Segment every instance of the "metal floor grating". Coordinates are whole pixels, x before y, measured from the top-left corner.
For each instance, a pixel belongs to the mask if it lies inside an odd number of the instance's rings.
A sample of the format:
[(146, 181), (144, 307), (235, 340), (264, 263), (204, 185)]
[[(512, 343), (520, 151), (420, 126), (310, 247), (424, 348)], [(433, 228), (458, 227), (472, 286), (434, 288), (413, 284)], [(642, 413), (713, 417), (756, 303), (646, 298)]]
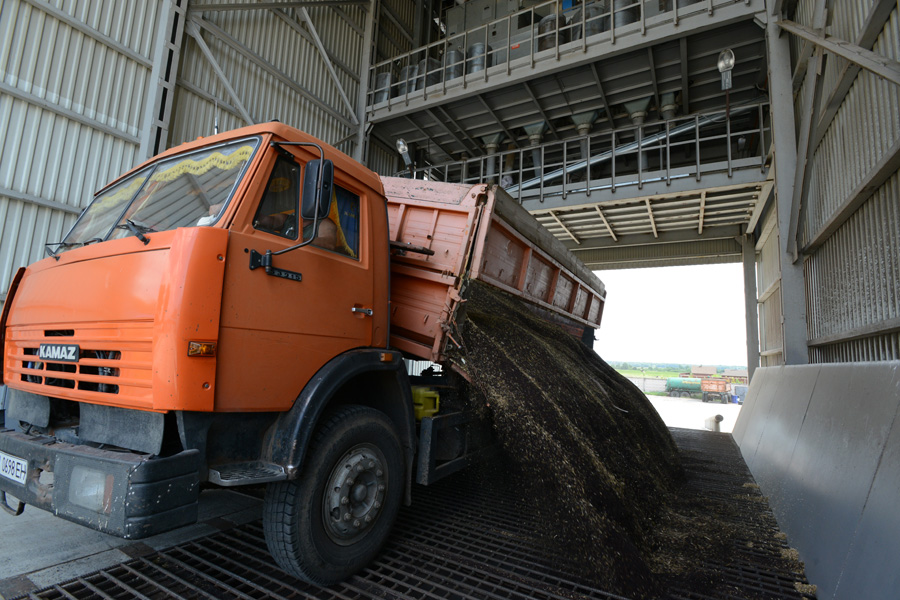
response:
[[(549, 556), (547, 544), (536, 535), (538, 515), (521, 501), (478, 479), (478, 475), (462, 474), (428, 488), (416, 486), (413, 505), (401, 511), (394, 534), (380, 557), (365, 571), (336, 587), (320, 588), (306, 584), (277, 569), (266, 550), (261, 522), (250, 523), (41, 590), (20, 598), (73, 599), (255, 598), (312, 599), (452, 599), (529, 600), (629, 599), (601, 589), (580, 575), (578, 567), (559, 556)], [(672, 433), (682, 453), (688, 479), (681, 493), (686, 500), (699, 496), (730, 507), (725, 513), (755, 539), (730, 539), (731, 551), (728, 561), (706, 563), (717, 570), (725, 582), (713, 591), (674, 583), (665, 596), (672, 600), (805, 599), (794, 584), (806, 584), (805, 578), (790, 570), (771, 566), (788, 546), (776, 537), (777, 525), (758, 489), (745, 485), (753, 480), (730, 435), (673, 428)]]

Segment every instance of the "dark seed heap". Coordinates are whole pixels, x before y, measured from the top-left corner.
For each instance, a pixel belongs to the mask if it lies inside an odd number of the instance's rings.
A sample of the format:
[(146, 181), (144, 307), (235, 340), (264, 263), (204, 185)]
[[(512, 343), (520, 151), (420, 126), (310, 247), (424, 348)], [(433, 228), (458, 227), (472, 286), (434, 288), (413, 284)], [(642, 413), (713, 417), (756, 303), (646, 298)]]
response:
[(589, 576), (634, 597), (653, 597), (659, 592), (651, 568), (651, 523), (658, 518), (659, 509), (672, 494), (682, 473), (676, 447), (667, 429), (644, 394), (615, 371), (595, 353), (559, 327), (538, 318), (519, 301), (502, 292), (477, 282), (471, 282), (460, 328), (462, 348), (455, 360), (468, 372), (485, 405), (504, 453), (525, 485), (522, 496), (540, 504), (548, 539), (581, 565)]

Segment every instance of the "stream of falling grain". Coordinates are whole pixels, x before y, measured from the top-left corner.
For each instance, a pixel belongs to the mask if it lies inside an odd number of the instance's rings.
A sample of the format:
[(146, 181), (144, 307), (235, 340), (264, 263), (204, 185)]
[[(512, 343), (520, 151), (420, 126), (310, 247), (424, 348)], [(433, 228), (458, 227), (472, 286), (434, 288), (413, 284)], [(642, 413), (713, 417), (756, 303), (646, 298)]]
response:
[(681, 473), (677, 451), (667, 429), (643, 393), (613, 370), (598, 355), (553, 324), (542, 321), (508, 295), (474, 281), (467, 296), (466, 319), (461, 329), (467, 371), (481, 394), (504, 452), (513, 461), (527, 482), (523, 494), (539, 502), (547, 537), (576, 559), (592, 576), (637, 598), (656, 595), (655, 581), (646, 561), (648, 529), (662, 499), (670, 495)]

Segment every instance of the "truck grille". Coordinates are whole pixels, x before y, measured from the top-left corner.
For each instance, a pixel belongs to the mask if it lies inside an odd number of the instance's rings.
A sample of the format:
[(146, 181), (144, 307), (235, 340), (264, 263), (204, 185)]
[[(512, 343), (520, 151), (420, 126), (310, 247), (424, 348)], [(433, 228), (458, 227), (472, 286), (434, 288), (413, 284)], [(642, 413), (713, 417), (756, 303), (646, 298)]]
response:
[[(116, 405), (138, 408), (151, 406), (151, 375), (152, 323), (89, 324), (75, 329), (62, 327), (38, 329), (32, 326), (25, 327), (19, 326), (11, 327), (6, 359), (8, 381), (20, 381), (23, 390), (52, 397), (107, 403), (116, 395)], [(78, 359), (74, 362), (40, 357), (41, 344), (60, 344), (78, 347)]]
[(113, 361), (121, 360), (121, 352), (117, 351), (89, 350), (81, 349), (81, 361), (77, 364), (56, 363), (40, 360), (37, 348), (24, 348), (24, 354), (35, 358), (22, 361), (25, 372), (21, 375), (21, 381), (55, 387), (84, 390), (103, 393), (118, 394), (119, 386), (113, 383), (120, 374), (118, 367), (107, 366)]

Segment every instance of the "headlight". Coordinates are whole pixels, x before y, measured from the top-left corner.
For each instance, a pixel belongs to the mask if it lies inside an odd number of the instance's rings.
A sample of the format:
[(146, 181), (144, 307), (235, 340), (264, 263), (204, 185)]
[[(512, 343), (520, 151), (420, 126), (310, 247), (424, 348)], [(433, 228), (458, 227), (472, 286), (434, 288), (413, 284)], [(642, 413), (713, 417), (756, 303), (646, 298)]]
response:
[(97, 513), (109, 514), (111, 509), (111, 499), (114, 480), (113, 475), (78, 465), (72, 469), (68, 498), (71, 503)]

